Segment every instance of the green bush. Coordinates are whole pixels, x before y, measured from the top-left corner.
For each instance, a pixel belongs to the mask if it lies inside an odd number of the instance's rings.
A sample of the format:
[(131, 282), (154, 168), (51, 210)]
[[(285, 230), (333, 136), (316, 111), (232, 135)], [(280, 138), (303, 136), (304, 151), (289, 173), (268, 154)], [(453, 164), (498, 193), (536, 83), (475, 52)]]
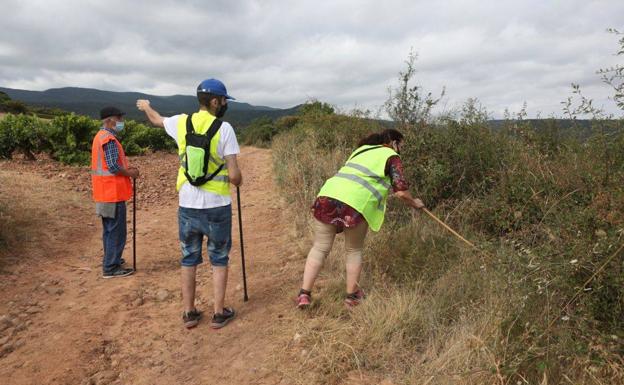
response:
[(405, 133), (405, 145), (401, 158), (408, 167), (405, 168), (407, 179), (413, 182), (415, 192), (429, 205), (434, 206), (441, 201), (451, 199), (460, 199), (466, 195), (482, 194), (487, 191), (495, 184), (498, 171), (506, 166), (506, 159), (509, 155), (509, 143), (498, 134), (494, 133), (484, 124), (464, 125), (452, 120), (443, 125), (427, 126), (418, 131), (409, 131)]
[(273, 137), (279, 132), (280, 128), (271, 118), (266, 117), (262, 117), (253, 120), (242, 132), (241, 137), (241, 143), (245, 145), (252, 145), (260, 147), (269, 147)]
[[(302, 126), (312, 121), (319, 122), (325, 121), (332, 125), (333, 120), (339, 116), (335, 114), (335, 109), (329, 104), (317, 101), (311, 101), (300, 106), (297, 116), (288, 116), (282, 117), (274, 121), (270, 118), (266, 117), (261, 117), (254, 120), (241, 132), (241, 143), (247, 145), (252, 145), (260, 147), (269, 147), (274, 137), (279, 134)], [(323, 127), (327, 127), (327, 124), (322, 124)]]
[(125, 129), (119, 134), (119, 138), (127, 155), (138, 155), (143, 153), (148, 149), (155, 151), (175, 151), (177, 148), (175, 141), (168, 135), (164, 129), (145, 125), (134, 121), (130, 120), (125, 122)]
[[(52, 121), (48, 122), (33, 115), (22, 114), (18, 115), (9, 114), (0, 121), (0, 157), (10, 158), (14, 151), (22, 151), (28, 158), (34, 159), (34, 153), (45, 152), (50, 154), (52, 158), (68, 164), (89, 164), (91, 156), (91, 150), (93, 138), (101, 126), (100, 122), (87, 117), (73, 114), (65, 114), (56, 116)], [(138, 155), (144, 153), (146, 149), (157, 150), (174, 151), (176, 147), (175, 143), (166, 133), (164, 129), (151, 127), (132, 121), (127, 121), (125, 130), (118, 135), (127, 155)]]
[(12, 99), (5, 93), (1, 91), (0, 92), (0, 104), (10, 100)]
[(13, 100), (5, 100), (0, 102), (0, 111), (16, 114), (23, 114), (28, 112), (28, 106), (24, 103), (20, 101)]
[(304, 116), (313, 117), (317, 117), (335, 114), (335, 109), (330, 104), (322, 102), (316, 100), (312, 100), (302, 105), (299, 109), (299, 115)]
[(54, 159), (59, 160), (64, 163), (75, 164), (87, 164), (90, 162), (92, 141), (99, 127), (99, 122), (84, 116), (75, 115), (71, 114), (57, 117), (53, 119), (48, 127), (47, 134), (47, 138), (49, 146), (49, 150)]
[(47, 124), (36, 117), (31, 115), (17, 115), (9, 114), (0, 121), (0, 157), (6, 158), (10, 158), (13, 152), (17, 150), (22, 151), (27, 158), (34, 159), (34, 154), (40, 151), (44, 146), (42, 140)]

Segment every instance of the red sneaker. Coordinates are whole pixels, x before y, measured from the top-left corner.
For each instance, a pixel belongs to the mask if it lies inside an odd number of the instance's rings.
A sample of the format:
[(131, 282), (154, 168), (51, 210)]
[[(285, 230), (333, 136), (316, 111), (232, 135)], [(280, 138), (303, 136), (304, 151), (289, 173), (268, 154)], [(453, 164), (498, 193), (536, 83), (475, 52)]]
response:
[(310, 306), (311, 304), (311, 296), (307, 294), (303, 293), (300, 293), (297, 299), (297, 307), (300, 309), (304, 309)]
[(348, 294), (345, 299), (345, 304), (349, 307), (354, 307), (358, 305), (364, 300), (365, 296), (364, 292), (361, 288), (357, 288), (359, 289), (354, 293)]

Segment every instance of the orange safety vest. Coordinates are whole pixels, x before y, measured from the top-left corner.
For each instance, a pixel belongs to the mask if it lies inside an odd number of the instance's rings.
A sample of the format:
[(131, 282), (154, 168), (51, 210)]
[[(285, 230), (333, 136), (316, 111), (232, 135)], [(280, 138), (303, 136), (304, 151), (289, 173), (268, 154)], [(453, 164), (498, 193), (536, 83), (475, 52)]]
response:
[(129, 177), (120, 175), (116, 175), (110, 172), (106, 163), (103, 145), (113, 140), (118, 148), (119, 157), (119, 161), (124, 168), (128, 169), (128, 163), (123, 148), (121, 144), (114, 135), (104, 129), (100, 129), (94, 138), (92, 146), (91, 168), (93, 199), (97, 202), (117, 202), (126, 201), (130, 199), (132, 195), (132, 185)]

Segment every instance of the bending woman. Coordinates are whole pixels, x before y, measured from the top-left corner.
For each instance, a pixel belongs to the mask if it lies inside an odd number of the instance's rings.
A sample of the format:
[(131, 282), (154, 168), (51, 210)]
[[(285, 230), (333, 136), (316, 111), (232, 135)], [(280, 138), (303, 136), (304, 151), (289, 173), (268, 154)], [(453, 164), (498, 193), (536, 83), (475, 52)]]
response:
[(406, 204), (416, 209), (424, 208), (423, 201), (412, 197), (408, 190), (408, 185), (404, 178), (401, 160), (399, 155), (403, 140), (403, 136), (398, 130), (388, 129), (378, 133), (372, 134), (360, 141), (357, 148), (336, 175), (327, 180), (321, 189), (313, 205), (314, 225), (315, 232), (313, 245), (307, 257), (302, 284), (297, 301), (298, 308), (307, 308), (311, 302), (311, 290), (326, 257), (330, 252), (336, 233), (345, 232), (346, 263), (346, 293), (345, 303), (348, 307), (357, 305), (364, 299), (364, 293), (358, 284), (362, 266), (362, 251), (368, 227), (377, 232), (383, 223), (386, 207), (386, 202), (390, 189)]

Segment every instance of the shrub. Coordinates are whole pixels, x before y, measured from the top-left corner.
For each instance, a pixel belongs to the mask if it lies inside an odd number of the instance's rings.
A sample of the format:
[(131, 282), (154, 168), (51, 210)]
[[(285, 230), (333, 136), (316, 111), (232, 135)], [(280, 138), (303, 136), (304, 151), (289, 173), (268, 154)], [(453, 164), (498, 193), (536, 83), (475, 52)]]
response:
[(302, 105), (299, 109), (299, 115), (311, 117), (316, 117), (335, 114), (335, 111), (334, 107), (327, 103), (321, 102), (316, 100), (312, 100)]
[(24, 103), (20, 101), (12, 100), (7, 100), (0, 102), (0, 111), (3, 111), (8, 113), (19, 114), (23, 114), (28, 112), (28, 106)]
[(175, 141), (168, 135), (164, 129), (145, 125), (134, 121), (130, 120), (125, 122), (125, 129), (118, 135), (127, 155), (137, 155), (141, 154), (147, 149), (154, 151), (162, 150), (163, 151), (175, 151), (177, 147)]
[(242, 144), (249, 145), (254, 145), (260, 147), (269, 147), (273, 137), (279, 132), (280, 128), (271, 118), (266, 117), (262, 117), (253, 120), (242, 132), (241, 139)]
[(0, 121), (0, 157), (6, 158), (10, 158), (13, 152), (17, 150), (22, 151), (28, 159), (34, 159), (34, 154), (40, 151), (44, 145), (42, 141), (42, 137), (45, 131), (47, 124), (39, 119), (35, 116), (22, 114), (18, 115), (9, 114)]
[(1, 91), (0, 92), (0, 104), (1, 104), (10, 100), (12, 99), (5, 93)]
[(76, 115), (72, 114), (57, 117), (53, 119), (48, 127), (47, 136), (50, 151), (53, 158), (59, 160), (64, 163), (75, 164), (88, 164), (90, 161), (92, 140), (99, 127), (98, 121), (89, 118), (85, 116)]
[[(55, 117), (47, 127), (45, 134), (47, 145), (47, 149), (55, 159), (65, 163), (86, 165), (90, 162), (92, 142), (94, 137), (101, 126), (100, 122), (87, 117), (73, 114), (68, 114)], [(140, 155), (147, 149), (173, 151), (176, 147), (175, 142), (169, 137), (163, 129), (150, 127), (131, 120), (126, 122), (126, 127), (118, 136), (127, 155)]]

